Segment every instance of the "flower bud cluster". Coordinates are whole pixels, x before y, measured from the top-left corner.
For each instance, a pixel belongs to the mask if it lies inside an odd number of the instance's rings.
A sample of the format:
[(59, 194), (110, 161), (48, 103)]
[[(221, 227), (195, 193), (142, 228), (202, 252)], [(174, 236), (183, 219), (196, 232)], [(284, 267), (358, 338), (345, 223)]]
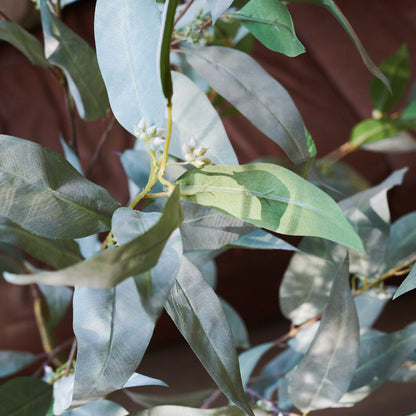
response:
[(202, 9), (196, 16), (194, 21), (183, 28), (179, 30), (174, 33), (175, 39), (186, 42), (193, 45), (198, 46), (205, 46), (207, 42), (211, 42), (213, 35), (211, 28), (203, 30), (200, 29), (207, 22), (209, 18), (209, 14), (204, 14)]
[(134, 135), (141, 140), (147, 144), (152, 146), (156, 148), (161, 146), (165, 144), (165, 136), (164, 138), (165, 129), (159, 128), (157, 126), (153, 126), (147, 127), (145, 121), (142, 119), (137, 126), (134, 126)]
[(211, 160), (204, 155), (208, 152), (208, 148), (202, 146), (198, 146), (195, 138), (192, 135), (187, 145), (185, 142), (182, 146), (182, 153), (185, 161), (194, 165), (195, 167), (200, 168), (211, 163)]

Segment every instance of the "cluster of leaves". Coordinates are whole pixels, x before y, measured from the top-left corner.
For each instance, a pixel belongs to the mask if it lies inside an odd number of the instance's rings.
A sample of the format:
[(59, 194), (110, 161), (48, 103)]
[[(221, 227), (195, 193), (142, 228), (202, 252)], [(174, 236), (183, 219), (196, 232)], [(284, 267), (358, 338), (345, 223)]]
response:
[[(38, 0), (45, 45), (10, 20), (0, 20), (0, 37), (14, 45), (34, 63), (53, 71), (65, 87), (68, 99), (85, 121), (105, 117), (111, 109), (118, 122), (134, 135), (140, 121), (142, 135), (166, 128), (163, 153), (140, 140), (120, 157), (133, 189), (139, 193), (127, 207), (122, 207), (106, 190), (88, 180), (81, 171), (74, 136), (64, 148), (65, 158), (31, 141), (0, 135), (0, 212), (1, 270), (6, 281), (21, 285), (36, 284), (35, 308), (45, 302), (49, 315), (36, 314), (47, 359), (44, 378), (17, 377), (0, 386), (1, 415), (127, 415), (121, 405), (103, 398), (114, 391), (136, 386), (166, 385), (161, 381), (136, 373), (161, 313), (165, 309), (221, 391), (236, 405), (215, 409), (189, 408), (209, 398), (211, 391), (170, 399), (129, 393), (132, 399), (151, 408), (132, 416), (294, 414), (295, 406), (304, 414), (317, 409), (353, 405), (388, 380), (415, 381), (415, 366), (401, 364), (415, 361), (416, 327), (414, 323), (395, 333), (386, 334), (371, 328), (393, 292), (382, 284), (389, 276), (411, 272), (395, 294), (396, 298), (416, 286), (414, 262), (416, 241), (415, 212), (391, 224), (386, 191), (401, 183), (405, 170), (397, 171), (376, 187), (362, 190), (353, 180), (336, 193), (344, 196), (338, 205), (326, 192), (336, 176), (358, 176), (351, 169), (330, 159), (318, 165), (314, 143), (287, 91), (242, 50), (249, 44), (242, 39), (254, 36), (271, 49), (293, 57), (303, 51), (284, 1), (250, 0), (237, 10), (229, 10), (231, 0), (195, 0), (179, 6), (177, 0), (166, 0), (164, 5), (152, 0), (97, 0), (95, 16), (96, 53), (58, 18), (66, 2)], [(293, 329), (281, 339), (246, 350), (238, 356), (235, 347), (248, 348), (246, 329), (236, 311), (215, 293), (215, 256), (231, 247), (295, 250), (280, 289), (281, 310), (294, 323)], [(369, 58), (348, 22), (332, 0), (315, 0), (316, 4), (327, 8), (344, 26), (367, 65), (377, 78), (370, 87), (377, 117), (369, 122), (385, 123), (405, 131), (412, 128), (414, 102), (398, 115), (386, 116), (388, 110), (403, 93), (407, 53), (405, 47), (382, 65), (383, 74)], [(206, 95), (208, 85), (283, 149), (292, 163), (291, 169), (267, 162), (239, 165), (218, 113)], [(52, 341), (53, 329), (73, 301), (73, 326), (78, 350), (73, 366), (75, 343), (69, 357), (62, 361)], [(1, 351), (0, 376), (8, 376), (40, 358), (28, 352)], [(212, 164), (198, 169), (183, 160), (182, 147), (189, 149), (190, 137), (205, 149)], [(355, 148), (392, 137), (391, 129), (376, 138), (367, 133), (353, 132), (351, 142)], [(265, 365), (256, 379), (250, 377), (262, 356), (287, 341), (287, 347)], [(270, 232), (305, 236), (297, 249)], [(53, 271), (35, 269), (17, 248), (48, 265)], [(212, 23), (213, 30), (203, 42), (195, 42), (195, 30), (202, 37)], [(152, 201), (143, 210), (134, 209), (143, 198)], [(99, 232), (109, 232), (103, 244), (97, 238)], [(157, 406), (173, 400), (176, 406)], [(402, 148), (402, 137), (392, 139)]]

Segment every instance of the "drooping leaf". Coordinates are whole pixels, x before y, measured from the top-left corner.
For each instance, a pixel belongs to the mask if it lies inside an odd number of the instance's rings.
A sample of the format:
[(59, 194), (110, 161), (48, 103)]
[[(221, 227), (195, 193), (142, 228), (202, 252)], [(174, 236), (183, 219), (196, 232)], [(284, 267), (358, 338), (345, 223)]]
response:
[(49, 239), (32, 234), (6, 218), (0, 215), (0, 242), (11, 244), (20, 248), (35, 258), (55, 268), (60, 268), (69, 266), (83, 260), (78, 245), (72, 240), (65, 240)]
[(270, 342), (258, 345), (244, 352), (239, 355), (239, 361), (243, 386), (246, 387), (250, 377), (255, 368), (262, 356), (274, 346), (274, 342)]
[(305, 49), (299, 40), (296, 36), (290, 14), (285, 5), (279, 1), (269, 0), (251, 0), (237, 13), (232, 13), (231, 17), (240, 20), (245, 27), (262, 43), (271, 50), (283, 53), (288, 56), (293, 57), (305, 52)]
[(289, 375), (289, 390), (290, 398), (297, 407), (305, 413), (315, 410), (330, 407), (339, 401), (348, 388), (358, 361), (359, 343), (359, 323), (351, 291), (349, 286), (348, 271), (348, 260), (346, 260), (335, 278), (328, 304), (325, 310), (317, 333), (310, 347), (299, 364)]
[(218, 298), (215, 293), (202, 276), (197, 268), (183, 256), (182, 265), (170, 294), (165, 308), (169, 315), (208, 372), (226, 396), (248, 414), (253, 415), (248, 404), (242, 384), (236, 351), (229, 325)]
[(124, 385), (123, 388), (124, 389), (135, 387), (150, 386), (158, 386), (169, 387), (166, 383), (161, 380), (146, 376), (135, 372)]
[(231, 103), (243, 114), (262, 132), (281, 147), (293, 162), (299, 162), (310, 157), (302, 119), (294, 103), (285, 89), (248, 55), (242, 52), (229, 48), (212, 46), (198, 49), (186, 49), (186, 55), (189, 62), (198, 72), (214, 89)]
[(20, 378), (15, 378), (0, 386), (0, 416), (45, 416), (51, 406), (52, 400), (52, 386), (41, 380), (29, 377), (18, 377)]
[(93, 49), (80, 37), (70, 29), (50, 11), (49, 7), (46, 0), (40, 0), (40, 5), (42, 25), (45, 45), (45, 55), (49, 62), (61, 68), (65, 74), (68, 84), (69, 90), (75, 102), (79, 115), (86, 120), (92, 120), (105, 117), (109, 109), (109, 105), (104, 83), (99, 70), (96, 55)]
[(64, 154), (65, 158), (79, 173), (83, 174), (83, 170), (80, 161), (79, 157), (74, 151), (66, 142), (63, 138), (64, 137), (60, 136), (60, 142), (63, 149)]
[(87, 180), (74, 169), (63, 157), (39, 144), (10, 136), (0, 135), (0, 175), (1, 181), (0, 214), (32, 233), (46, 238), (67, 239), (82, 237), (91, 234), (108, 230), (113, 212), (119, 205), (117, 201), (109, 195), (105, 189)]
[(105, 416), (124, 416), (128, 414), (126, 410), (118, 404), (111, 401), (103, 399), (104, 400), (98, 400), (87, 404), (83, 406), (69, 411), (62, 414), (62, 416), (98, 416), (96, 415)]
[(72, 301), (73, 295), (73, 291), (65, 286), (55, 286), (39, 284), (39, 287), (46, 300), (48, 308), (48, 328), (51, 332), (64, 316), (66, 312)]
[(413, 137), (409, 132), (405, 131), (401, 131), (391, 138), (386, 138), (382, 140), (375, 142), (368, 143), (362, 146), (362, 148), (369, 151), (392, 154), (393, 153), (399, 153), (416, 152), (416, 142)]
[[(237, 348), (241, 348), (245, 349), (250, 347), (248, 331), (243, 320), (235, 309), (228, 303), (224, 299), (220, 299), (223, 309), (230, 327), (234, 342)], [(207, 280), (204, 274), (203, 277)], [(204, 271), (200, 270), (202, 273)]]
[(170, 103), (173, 92), (170, 59), (170, 45), (172, 37), (176, 9), (178, 5), (179, 0), (166, 0), (164, 10), (162, 17), (162, 30), (160, 35), (158, 51), (159, 65), (158, 64), (159, 75), (163, 93), (169, 103)]
[[(234, 406), (230, 406), (212, 409), (203, 409), (179, 406), (173, 406), (168, 405), (164, 406), (159, 406), (154, 408), (141, 411), (129, 414), (128, 416), (179, 416), (177, 415), (186, 416), (246, 416), (247, 414), (238, 408)], [(254, 409), (247, 413), (256, 416), (267, 416), (270, 414), (265, 411), (261, 409)]]
[(172, 106), (173, 128), (171, 145), (169, 149), (169, 153), (181, 159), (183, 158), (181, 147), (184, 143), (188, 143), (191, 136), (194, 136), (197, 141), (198, 145), (206, 147), (209, 149), (206, 155), (212, 162), (219, 164), (237, 165), (238, 161), (234, 151), (229, 140), (221, 119), (204, 92), (194, 83), (189, 78), (178, 72), (172, 72), (173, 88)]
[(53, 272), (44, 272), (27, 275), (19, 275), (5, 274), (6, 280), (15, 284), (44, 283), (54, 285), (78, 285), (96, 288), (109, 288), (119, 283), (128, 277), (142, 273), (152, 268), (156, 264), (163, 249), (171, 234), (182, 222), (182, 213), (179, 202), (179, 189), (173, 192), (166, 205), (160, 220), (149, 230), (123, 245), (102, 251), (89, 259), (70, 267)]
[(0, 39), (9, 43), (15, 47), (27, 57), (32, 64), (47, 67), (51, 67), (44, 55), (43, 48), (40, 42), (36, 38), (17, 23), (2, 19), (4, 20), (0, 20)]
[(350, 384), (348, 393), (346, 393), (340, 402), (341, 405), (351, 405), (361, 400), (378, 388), (393, 375), (410, 354), (416, 347), (416, 324), (412, 323), (403, 329), (394, 333), (384, 334), (377, 331), (369, 331), (361, 336), (360, 341), (359, 361)]
[(361, 242), (347, 221), (334, 201), (323, 192), (287, 169), (271, 164), (260, 163), (241, 166), (207, 166), (201, 169), (192, 169), (180, 177), (177, 182), (181, 189), (181, 198), (217, 209), (227, 214), (275, 232), (294, 235), (305, 235), (318, 236), (329, 239), (362, 251)]
[(374, 108), (382, 113), (386, 113), (395, 104), (399, 101), (405, 91), (407, 84), (409, 80), (411, 71), (408, 48), (404, 43), (394, 55), (390, 56), (380, 64), (379, 68), (387, 78), (390, 84), (392, 93), (386, 88), (386, 85), (377, 78), (372, 78), (370, 85), (370, 94)]
[(413, 265), (413, 266), (410, 272), (406, 278), (401, 284), (395, 293), (393, 297), (393, 300), (406, 293), (412, 290), (416, 289), (416, 265)]
[(5, 377), (15, 373), (36, 360), (36, 356), (30, 352), (18, 351), (0, 351), (0, 377)]
[(158, 36), (151, 35), (160, 32), (161, 24), (160, 12), (156, 3), (152, 0), (128, 0), (121, 2), (115, 2), (111, 0), (100, 0), (96, 2), (95, 17), (95, 38), (98, 62), (107, 90), (112, 110), (116, 118), (125, 129), (134, 134), (133, 128), (143, 118), (148, 126), (153, 124), (163, 128), (164, 113), (166, 101), (163, 94), (159, 80), (155, 75), (157, 71)]

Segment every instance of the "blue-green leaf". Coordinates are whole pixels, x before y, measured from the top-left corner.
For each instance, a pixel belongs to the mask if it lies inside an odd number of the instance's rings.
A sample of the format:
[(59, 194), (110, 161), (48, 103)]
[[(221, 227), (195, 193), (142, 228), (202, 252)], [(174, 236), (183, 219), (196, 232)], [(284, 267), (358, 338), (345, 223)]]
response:
[(416, 265), (414, 265), (406, 278), (401, 284), (395, 293), (393, 297), (393, 300), (402, 295), (412, 290), (416, 289)]
[(15, 373), (31, 363), (36, 360), (36, 356), (30, 352), (18, 351), (4, 351), (0, 351), (0, 377), (5, 377)]
[(69, 411), (62, 414), (62, 416), (120, 416), (124, 416), (128, 414), (128, 412), (118, 404), (111, 401), (102, 399), (87, 404), (83, 406)]
[(208, 3), (211, 10), (211, 12), (213, 23), (230, 7), (233, 2), (233, 0), (207, 0)]

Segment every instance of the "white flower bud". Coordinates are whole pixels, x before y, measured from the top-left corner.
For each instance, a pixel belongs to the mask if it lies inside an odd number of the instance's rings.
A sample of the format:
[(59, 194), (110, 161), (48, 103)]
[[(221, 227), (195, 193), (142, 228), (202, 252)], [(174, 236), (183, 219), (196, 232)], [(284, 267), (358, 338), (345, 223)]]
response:
[(161, 137), (162, 136), (165, 134), (166, 130), (163, 128), (157, 128), (156, 133), (156, 135)]
[(161, 137), (157, 136), (153, 138), (153, 144), (158, 147), (159, 146), (163, 145), (165, 143), (165, 139), (164, 139)]
[(197, 147), (194, 152), (195, 157), (200, 157), (205, 155), (208, 150), (208, 148), (201, 146), (199, 147)]
[(137, 126), (140, 131), (143, 132), (146, 130), (146, 124), (144, 120), (145, 119), (141, 119)]
[(156, 135), (157, 131), (157, 126), (154, 125), (152, 126), (147, 129), (147, 133), (152, 137)]
[(204, 162), (202, 160), (196, 159), (198, 160), (194, 160), (192, 163), (195, 167), (200, 168), (204, 166)]
[(185, 143), (183, 143), (181, 147), (181, 149), (183, 157), (186, 157), (190, 152), (188, 145)]
[(189, 147), (191, 152), (193, 152), (196, 146), (197, 146), (197, 142), (194, 136), (191, 136), (189, 142), (188, 141)]
[(206, 158), (199, 159), (205, 164), (203, 165), (207, 165), (211, 164), (211, 160), (210, 159), (205, 157)]
[(150, 141), (149, 140), (152, 138), (146, 133), (141, 133), (139, 137), (140, 139), (146, 143)]
[(184, 157), (185, 161), (190, 163), (194, 161), (194, 158), (192, 154), (190, 153), (188, 153), (184, 155)]

